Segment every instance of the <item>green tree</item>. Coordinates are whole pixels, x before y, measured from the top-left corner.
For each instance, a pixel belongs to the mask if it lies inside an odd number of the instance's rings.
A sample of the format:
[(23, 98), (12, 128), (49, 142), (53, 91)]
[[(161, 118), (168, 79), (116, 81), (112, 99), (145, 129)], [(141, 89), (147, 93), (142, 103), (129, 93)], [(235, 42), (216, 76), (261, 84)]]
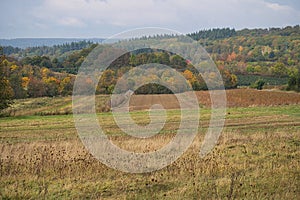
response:
[(26, 98), (26, 92), (22, 86), (22, 75), (21, 77), (20, 73), (12, 73), (11, 75), (10, 73), (9, 82), (12, 84), (10, 84), (12, 89), (13, 89), (14, 98), (17, 99)]
[(43, 79), (44, 84), (45, 88), (45, 93), (46, 91), (45, 95), (52, 97), (57, 96), (59, 93), (59, 80), (58, 80), (54, 77), (50, 76), (52, 77), (46, 78), (48, 79)]
[(186, 69), (187, 65), (186, 61), (180, 56), (176, 54), (176, 55), (171, 56), (170, 59), (170, 65), (176, 69), (181, 71), (185, 71), (183, 70)]
[(284, 64), (280, 62), (276, 63), (272, 68), (271, 66), (271, 71), (273, 75), (280, 77), (287, 76), (288, 72), (288, 71)]
[(300, 92), (300, 66), (295, 72), (290, 75), (288, 81), (288, 85), (287, 90), (293, 90), (299, 92)]
[(113, 87), (116, 83), (115, 75), (116, 75), (114, 71), (109, 69), (108, 69), (103, 72), (99, 81), (97, 90), (101, 93), (109, 94), (113, 91)]
[(265, 83), (265, 81), (261, 79), (257, 79), (259, 80), (255, 81), (255, 83), (251, 84), (251, 86), (249, 87), (254, 88), (260, 90), (262, 90)]
[(13, 92), (12, 88), (11, 87), (10, 83), (6, 76), (5, 69), (5, 65), (3, 61), (5, 60), (5, 57), (3, 56), (1, 56), (0, 61), (0, 112), (4, 109), (10, 106), (12, 102)]
[(74, 80), (69, 76), (66, 76), (60, 83), (59, 88), (60, 94), (64, 96), (69, 95), (73, 94), (72, 93), (73, 85)]

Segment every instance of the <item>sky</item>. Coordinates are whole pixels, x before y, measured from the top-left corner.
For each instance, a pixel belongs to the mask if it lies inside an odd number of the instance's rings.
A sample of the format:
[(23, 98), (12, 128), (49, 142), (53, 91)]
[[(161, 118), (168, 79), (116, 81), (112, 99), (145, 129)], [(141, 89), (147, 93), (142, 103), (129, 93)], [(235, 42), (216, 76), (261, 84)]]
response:
[(189, 33), (204, 29), (228, 27), (237, 29), (250, 28), (258, 28), (281, 27), (300, 24), (300, 0), (1, 0), (0, 5), (0, 38), (103, 38), (109, 37), (120, 32), (136, 28), (149, 27), (158, 27), (172, 29), (182, 33)]

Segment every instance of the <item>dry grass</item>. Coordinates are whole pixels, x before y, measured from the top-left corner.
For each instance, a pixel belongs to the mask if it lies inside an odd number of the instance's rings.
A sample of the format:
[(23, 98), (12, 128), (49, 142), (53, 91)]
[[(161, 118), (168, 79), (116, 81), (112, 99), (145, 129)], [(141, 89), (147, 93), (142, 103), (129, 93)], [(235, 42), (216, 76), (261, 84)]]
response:
[[(299, 106), (283, 106), (277, 107), (233, 108), (228, 110), (226, 126), (216, 147), (208, 156), (202, 159), (198, 156), (201, 142), (205, 133), (207, 121), (209, 117), (209, 110), (202, 109), (202, 118), (204, 126), (199, 129), (199, 133), (194, 142), (185, 154), (172, 164), (164, 169), (150, 173), (142, 174), (129, 174), (110, 169), (92, 157), (86, 150), (78, 138), (73, 123), (72, 116), (55, 116), (7, 118), (0, 119), (0, 194), (2, 199), (81, 199), (85, 198), (94, 199), (225, 199), (297, 199), (300, 194), (300, 128)], [(165, 129), (169, 130), (150, 139), (141, 141), (137, 139), (119, 134), (115, 126), (112, 122), (112, 116), (108, 113), (99, 114), (99, 119), (106, 128), (110, 138), (124, 149), (142, 152), (152, 151), (162, 146), (174, 136), (176, 129), (174, 124), (179, 123), (179, 111), (173, 110), (171, 114), (171, 120), (173, 124), (166, 125)], [(147, 121), (146, 116), (147, 112), (132, 112), (137, 122), (142, 124)]]

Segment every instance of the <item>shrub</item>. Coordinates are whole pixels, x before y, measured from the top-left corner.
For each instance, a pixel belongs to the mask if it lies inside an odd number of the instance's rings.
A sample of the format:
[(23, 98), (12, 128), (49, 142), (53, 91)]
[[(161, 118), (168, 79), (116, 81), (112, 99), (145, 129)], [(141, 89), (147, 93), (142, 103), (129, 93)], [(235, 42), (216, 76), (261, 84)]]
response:
[(265, 81), (261, 79), (257, 79), (259, 80), (255, 81), (255, 83), (251, 84), (250, 87), (253, 88), (260, 90), (262, 90), (265, 83)]

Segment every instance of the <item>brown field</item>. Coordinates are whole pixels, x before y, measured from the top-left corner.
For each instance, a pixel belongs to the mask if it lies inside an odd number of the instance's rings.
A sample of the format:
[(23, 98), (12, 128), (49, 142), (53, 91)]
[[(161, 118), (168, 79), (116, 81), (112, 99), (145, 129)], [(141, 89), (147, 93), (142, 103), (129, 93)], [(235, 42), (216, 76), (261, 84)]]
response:
[[(230, 107), (269, 106), (285, 105), (296, 104), (300, 104), (300, 95), (299, 93), (274, 90), (261, 90), (261, 91), (253, 89), (234, 89), (232, 90), (226, 90), (227, 102), (227, 106)], [(130, 110), (141, 110), (150, 108), (151, 105), (156, 104), (161, 104), (167, 109), (179, 109), (180, 107), (175, 95), (169, 94), (165, 94), (161, 95), (133, 95), (130, 100)], [(197, 91), (196, 94), (199, 102), (201, 106), (206, 107), (210, 107), (211, 103), (210, 96), (208, 91)]]
[[(227, 107), (247, 107), (268, 106), (289, 105), (300, 104), (300, 94), (295, 92), (289, 92), (277, 90), (263, 90), (261, 91), (253, 89), (234, 89), (232, 90), (226, 90), (227, 102)], [(55, 98), (47, 97), (31, 99), (24, 99), (16, 100), (12, 108), (5, 110), (4, 114), (12, 116), (37, 115), (53, 115), (72, 114), (72, 96), (67, 97), (57, 97)], [(175, 95), (169, 94), (163, 94), (161, 95), (133, 95), (130, 99), (130, 110), (140, 110), (149, 109), (154, 104), (162, 104), (167, 109), (178, 109), (179, 105)], [(99, 112), (106, 112), (110, 109), (108, 105), (109, 99), (109, 95), (96, 95), (96, 110)], [(209, 93), (208, 91), (197, 91), (196, 94), (201, 107), (210, 107), (211, 103)], [(184, 96), (184, 93), (180, 94)]]

